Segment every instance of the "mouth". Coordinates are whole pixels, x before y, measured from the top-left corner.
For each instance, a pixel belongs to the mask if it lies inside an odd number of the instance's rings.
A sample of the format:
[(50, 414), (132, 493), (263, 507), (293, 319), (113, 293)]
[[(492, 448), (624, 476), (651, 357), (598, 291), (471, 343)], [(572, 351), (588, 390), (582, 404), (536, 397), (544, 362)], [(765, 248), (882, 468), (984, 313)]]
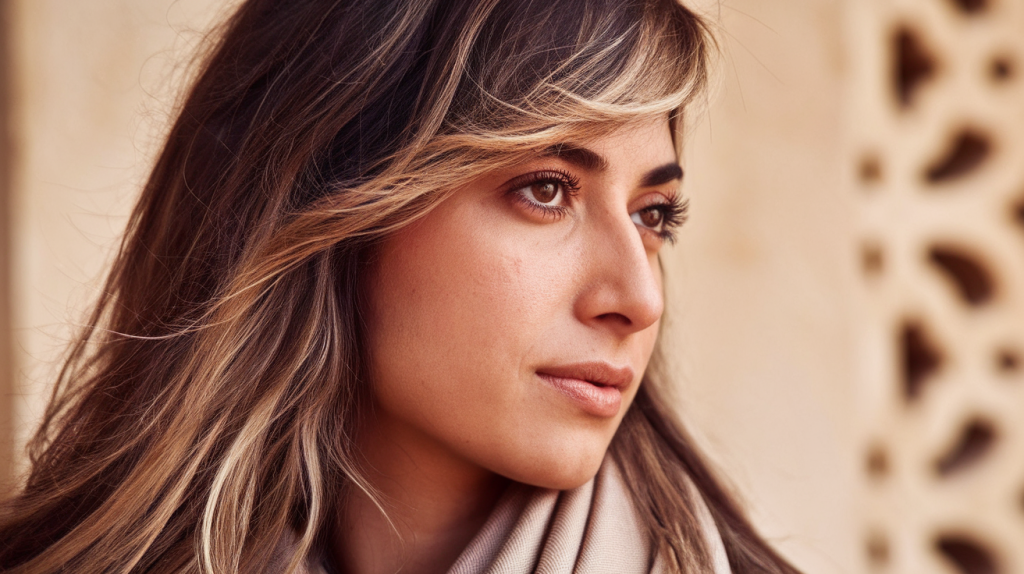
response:
[(602, 418), (609, 418), (618, 414), (621, 408), (623, 391), (632, 383), (634, 375), (630, 367), (615, 367), (606, 363), (592, 362), (539, 368), (536, 374), (587, 414)]

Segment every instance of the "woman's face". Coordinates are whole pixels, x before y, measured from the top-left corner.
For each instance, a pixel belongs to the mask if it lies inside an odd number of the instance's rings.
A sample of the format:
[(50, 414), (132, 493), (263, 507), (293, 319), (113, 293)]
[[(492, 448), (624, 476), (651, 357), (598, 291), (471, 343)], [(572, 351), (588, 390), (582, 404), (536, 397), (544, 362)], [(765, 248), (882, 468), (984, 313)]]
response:
[(375, 416), (371, 432), (400, 443), (402, 449), (424, 449), (442, 457), (529, 484), (558, 489), (573, 488), (593, 477), (621, 420), (636, 393), (656, 341), (663, 308), (662, 275), (657, 253), (682, 215), (678, 198), (681, 174), (666, 120), (630, 125), (598, 139), (554, 147), (516, 168), (488, 173), (451, 195), (423, 218), (386, 239), (375, 259), (368, 280), (367, 326)]

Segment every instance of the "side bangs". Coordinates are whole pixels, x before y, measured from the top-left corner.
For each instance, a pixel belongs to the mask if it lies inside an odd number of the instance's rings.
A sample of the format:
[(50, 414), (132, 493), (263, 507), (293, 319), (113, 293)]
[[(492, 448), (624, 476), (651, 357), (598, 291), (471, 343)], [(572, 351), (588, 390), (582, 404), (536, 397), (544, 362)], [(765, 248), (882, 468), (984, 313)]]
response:
[(704, 22), (674, 0), (578, 2), (572, 18), (549, 4), (528, 0), (524, 2), (505, 2), (495, 8), (483, 26), (466, 64), (464, 75), (449, 114), (450, 133), (525, 135), (562, 126), (588, 126), (587, 131), (656, 116), (675, 117), (706, 90), (714, 41)]

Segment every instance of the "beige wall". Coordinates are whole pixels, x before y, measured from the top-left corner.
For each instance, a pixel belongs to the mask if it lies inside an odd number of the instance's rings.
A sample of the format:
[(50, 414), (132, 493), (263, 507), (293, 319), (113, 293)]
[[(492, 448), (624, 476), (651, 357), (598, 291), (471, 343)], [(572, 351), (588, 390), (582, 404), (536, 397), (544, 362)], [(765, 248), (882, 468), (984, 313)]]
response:
[(173, 80), (183, 74), (190, 49), (200, 41), (203, 29), (224, 3), (205, 0), (165, 0), (141, 2), (130, 0), (10, 0), (14, 152), (12, 208), (13, 318), (17, 380), (13, 395), (17, 444), (23, 444), (42, 409), (56, 363), (75, 324), (81, 321), (84, 307), (92, 300), (158, 141), (177, 87)]
[[(722, 88), (707, 117), (695, 127), (687, 154), (687, 189), (692, 198), (692, 218), (668, 261), (672, 294), (669, 342), (673, 364), (682, 377), (683, 408), (689, 422), (751, 506), (757, 522), (784, 553), (811, 572), (856, 572), (856, 462), (852, 447), (856, 420), (851, 331), (855, 318), (849, 200), (840, 178), (843, 55), (840, 0), (736, 0), (718, 6), (708, 1), (723, 29)], [(215, 0), (14, 0), (16, 171), (14, 196), (14, 317), (18, 375), (15, 420), (23, 442), (42, 405), (55, 360), (84, 304), (91, 300), (164, 124), (176, 67), (218, 8)]]
[(686, 154), (686, 190), (691, 198), (691, 218), (672, 257), (672, 344), (684, 383), (684, 410), (752, 508), (756, 521), (776, 546), (808, 572), (852, 572), (859, 566), (856, 508), (858, 457), (852, 447), (857, 424), (853, 346), (857, 324), (855, 258), (850, 237), (855, 224), (852, 201), (841, 177), (845, 64), (842, 4), (839, 0), (738, 1), (708, 3), (722, 30), (721, 87), (708, 115), (695, 129)]
[(9, 123), (9, 84), (2, 79), (9, 77), (8, 24), (7, 1), (0, 0), (0, 491), (4, 491), (11, 477), (9, 471), (12, 466), (15, 453), (14, 440), (15, 430), (11, 415), (13, 411), (13, 388), (15, 371), (13, 364), (13, 352), (14, 346), (11, 321), (11, 264), (10, 249), (12, 236), (10, 226), (11, 217), (10, 208), (11, 198), (10, 173), (11, 153)]

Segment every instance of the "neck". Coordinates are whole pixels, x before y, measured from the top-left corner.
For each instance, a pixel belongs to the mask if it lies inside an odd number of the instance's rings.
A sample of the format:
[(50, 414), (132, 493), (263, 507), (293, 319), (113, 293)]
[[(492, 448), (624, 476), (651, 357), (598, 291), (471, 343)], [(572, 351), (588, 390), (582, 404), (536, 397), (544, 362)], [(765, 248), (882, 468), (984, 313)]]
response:
[(399, 571), (444, 574), (485, 522), (507, 482), (501, 477), (460, 458), (415, 430), (388, 420), (382, 415), (360, 433), (359, 445), (366, 462), (364, 470), (383, 507), (384, 513), (366, 493), (356, 488), (349, 488), (339, 505), (340, 511), (331, 551), (336, 562), (346, 574), (393, 574)]

